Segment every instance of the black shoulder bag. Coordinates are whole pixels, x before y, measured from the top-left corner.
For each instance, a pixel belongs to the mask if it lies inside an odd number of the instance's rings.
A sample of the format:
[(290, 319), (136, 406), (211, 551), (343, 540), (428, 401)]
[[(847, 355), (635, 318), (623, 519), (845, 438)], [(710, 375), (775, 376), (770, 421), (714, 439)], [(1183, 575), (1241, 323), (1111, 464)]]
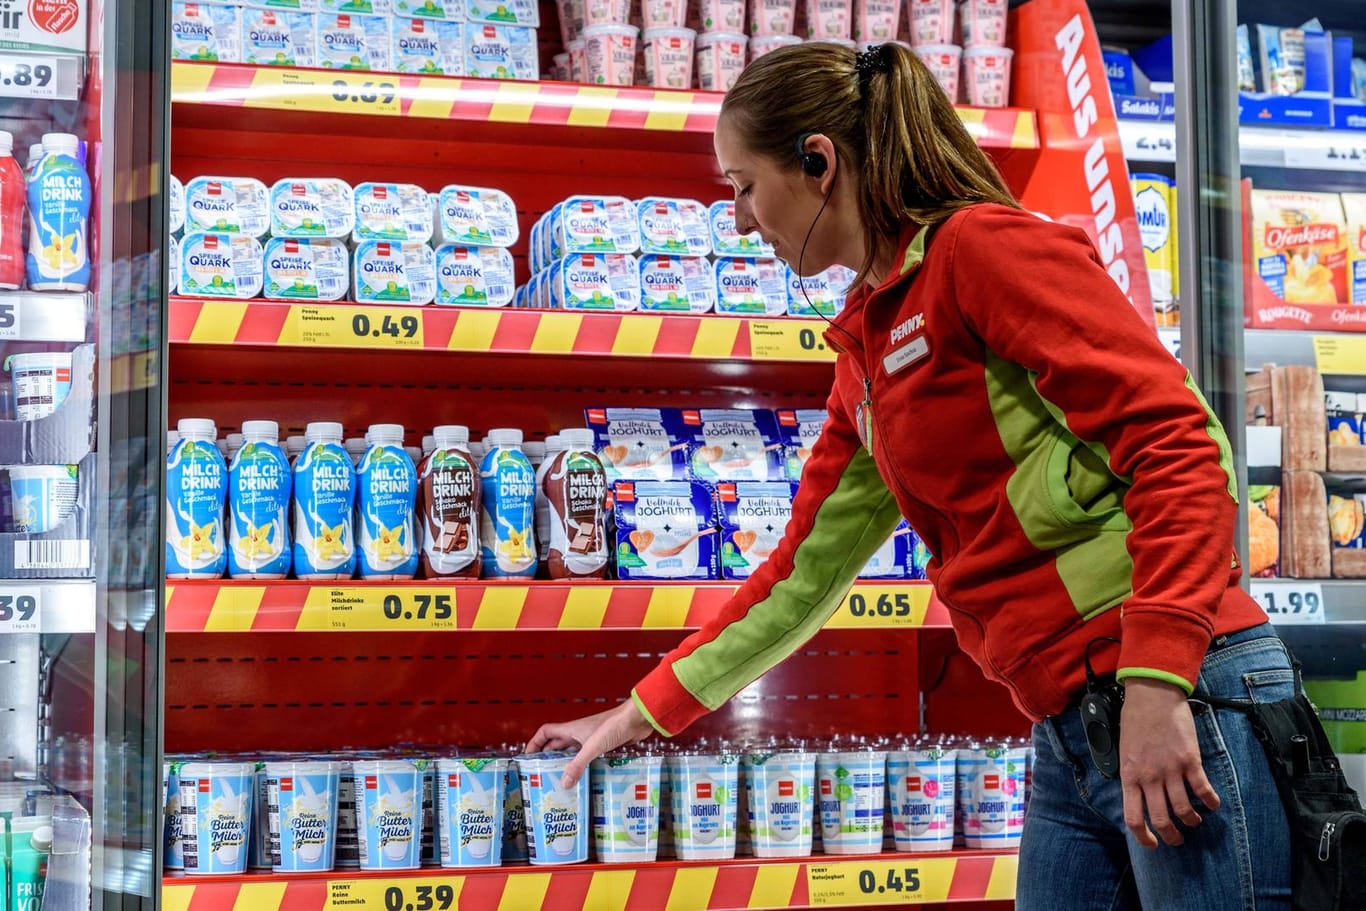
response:
[(1192, 698), (1215, 707), (1242, 712), (1247, 715), (1266, 752), (1290, 825), (1292, 864), (1292, 905), (1295, 911), (1361, 911), (1366, 908), (1366, 816), (1355, 792), (1347, 783), (1316, 712), (1300, 685), (1300, 664), (1294, 663), (1297, 695), (1291, 699), (1262, 704), (1234, 701), (1197, 693)]

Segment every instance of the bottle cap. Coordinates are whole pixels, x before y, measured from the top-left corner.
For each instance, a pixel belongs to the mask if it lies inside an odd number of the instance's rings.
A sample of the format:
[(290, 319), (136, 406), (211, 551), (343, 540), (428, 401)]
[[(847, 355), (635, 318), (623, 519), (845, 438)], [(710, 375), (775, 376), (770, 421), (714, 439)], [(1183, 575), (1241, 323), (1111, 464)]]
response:
[(405, 433), (405, 428), (400, 424), (371, 424), (366, 436), (372, 445), (387, 445), (402, 446)]
[(78, 154), (80, 141), (76, 135), (67, 133), (47, 133), (42, 136), (42, 144), (45, 151), (68, 155), (74, 157)]
[(493, 447), (506, 448), (520, 448), (523, 441), (523, 435), (521, 429), (500, 428), (490, 430), (486, 438), (486, 444)]
[(49, 852), (53, 842), (53, 827), (50, 825), (39, 825), (32, 833), (30, 840), (30, 845), (36, 850), (42, 852)]
[(312, 442), (340, 443), (343, 436), (343, 424), (336, 422), (310, 422), (305, 429), (305, 441)]
[(570, 428), (560, 430), (560, 438), (563, 449), (577, 451), (594, 451), (595, 437), (592, 429), (582, 428)]
[(565, 450), (560, 437), (558, 434), (553, 434), (546, 437), (544, 442), (547, 458), (550, 454)]
[(469, 428), (462, 425), (442, 425), (434, 428), (433, 435), (436, 446), (443, 448), (455, 446), (463, 447), (469, 444)]
[(217, 434), (215, 423), (212, 419), (200, 418), (182, 418), (177, 423), (177, 430), (181, 437), (206, 440), (213, 440)]
[(241, 435), (244, 441), (249, 440), (255, 442), (278, 442), (279, 436), (279, 428), (277, 422), (269, 420), (252, 420), (243, 422)]

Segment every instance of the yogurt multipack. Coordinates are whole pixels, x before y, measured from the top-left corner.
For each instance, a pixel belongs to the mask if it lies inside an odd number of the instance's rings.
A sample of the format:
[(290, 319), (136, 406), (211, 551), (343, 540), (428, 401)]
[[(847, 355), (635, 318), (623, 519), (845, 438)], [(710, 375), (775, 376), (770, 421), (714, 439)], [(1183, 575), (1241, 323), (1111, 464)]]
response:
[(389, 20), (383, 16), (340, 12), (324, 12), (317, 14), (317, 66), (322, 68), (385, 72), (392, 70), (392, 62)]
[(839, 314), (843, 309), (847, 292), (851, 285), (856, 273), (842, 266), (836, 265), (813, 276), (800, 277), (793, 269), (788, 272), (788, 314), (795, 316), (821, 316), (832, 318)]
[(859, 574), (859, 578), (896, 579), (923, 579), (923, 564), (917, 565), (917, 547), (919, 540), (907, 522), (902, 518), (895, 530), (869, 559)]
[(584, 310), (629, 311), (638, 309), (641, 293), (640, 276), (636, 259), (633, 255), (610, 253), (605, 254), (573, 253), (551, 267), (548, 306), (559, 309)]
[(353, 261), (353, 281), (355, 300), (364, 303), (390, 303), (424, 305), (434, 301), (436, 290), (436, 269), (434, 252), (428, 245), (417, 243), (396, 243), (385, 241), (364, 241), (356, 246)]
[(395, 18), (425, 19), (458, 22), (465, 21), (464, 4), (458, 0), (389, 0)]
[(788, 307), (787, 267), (777, 258), (717, 257), (714, 263), (714, 274), (717, 298), (716, 309), (718, 313), (777, 316), (786, 315)]
[(792, 502), (796, 492), (796, 485), (785, 481), (723, 482), (716, 485), (716, 503), (721, 535), (720, 572), (723, 579), (744, 580), (769, 558), (781, 540), (792, 511)]
[(716, 534), (714, 523), (711, 491), (703, 483), (688, 481), (617, 481), (613, 486), (613, 507), (616, 529), (616, 561), (619, 579), (714, 579), (718, 578)]
[(514, 265), (511, 253), (507, 249), (446, 244), (435, 250), (437, 285), (435, 302), (442, 305), (503, 307), (511, 303), (515, 288)]
[(709, 226), (713, 250), (717, 256), (750, 256), (771, 257), (775, 254), (772, 246), (764, 242), (758, 232), (740, 234), (737, 229), (735, 205), (733, 201), (722, 200), (712, 204), (708, 211)]
[(413, 18), (395, 17), (392, 21), (392, 40), (391, 49), (394, 71), (400, 73), (457, 76), (464, 74), (465, 43), (463, 23), (436, 18)]
[[(465, 0), (463, 8), (463, 16), (472, 23), (487, 23), (535, 28), (540, 27), (539, 4), (534, 0)], [(452, 0), (455, 6), (460, 4), (456, 0)]]
[(695, 200), (658, 197), (647, 197), (637, 204), (641, 252), (695, 256), (707, 256), (712, 252), (707, 208)]
[(259, 240), (246, 235), (214, 231), (194, 231), (185, 235), (180, 245), (181, 272), (178, 284), (180, 292), (188, 296), (231, 298), (250, 298), (258, 296), (263, 288), (263, 251)]
[(783, 443), (774, 413), (764, 409), (684, 409), (680, 412), (679, 421), (688, 443), (688, 471), (691, 478), (706, 482), (749, 480), (783, 480)]
[(434, 230), (433, 204), (430, 196), (422, 187), (412, 184), (365, 182), (354, 187), (354, 224), (353, 235), (356, 240), (384, 240), (404, 242), (426, 243), (431, 240)]
[(343, 299), (350, 287), (350, 254), (343, 241), (327, 238), (294, 238), (272, 237), (266, 242), (264, 252), (264, 296), (269, 299), (330, 301)]
[(794, 482), (800, 481), (802, 471), (811, 453), (811, 449), (820, 435), (828, 416), (824, 409), (778, 409), (775, 414), (778, 431), (783, 446), (784, 478)]
[(552, 256), (561, 256), (573, 253), (636, 253), (641, 247), (641, 235), (638, 213), (631, 201), (623, 197), (607, 196), (573, 196), (556, 206), (552, 216), (553, 239), (551, 244)]
[(311, 67), (316, 63), (316, 26), (314, 13), (252, 7), (244, 7), (241, 12), (242, 61), (248, 64)]
[(535, 29), (520, 26), (470, 22), (466, 27), (465, 75), (475, 78), (534, 81), (539, 79), (539, 61)]
[(168, 175), (168, 233), (173, 237), (177, 237), (184, 231), (186, 212), (185, 189), (183, 183), (173, 175)]
[(506, 193), (495, 189), (468, 186), (450, 185), (443, 188), (437, 196), (437, 213), (436, 236), (439, 243), (509, 248), (517, 242), (519, 235), (516, 205)]
[(235, 6), (190, 2), (174, 2), (172, 6), (171, 59), (204, 62), (237, 62), (241, 60), (241, 10)]
[(640, 291), (639, 306), (641, 310), (658, 312), (707, 313), (715, 309), (716, 296), (711, 264), (704, 256), (680, 256), (668, 254), (647, 253), (639, 257)]
[(270, 227), (270, 196), (264, 184), (253, 178), (202, 176), (191, 180), (185, 186), (185, 231), (218, 231), (247, 235), (258, 239), (266, 236)]
[(674, 409), (620, 408), (585, 408), (586, 425), (594, 431), (596, 452), (603, 464), (608, 482), (619, 480), (681, 480), (687, 476), (687, 441), (692, 436), (681, 427), (681, 413)]
[(355, 220), (355, 204), (353, 191), (349, 184), (335, 178), (287, 178), (276, 182), (270, 190), (270, 232), (275, 237), (312, 238), (317, 237), (345, 239), (351, 235)]

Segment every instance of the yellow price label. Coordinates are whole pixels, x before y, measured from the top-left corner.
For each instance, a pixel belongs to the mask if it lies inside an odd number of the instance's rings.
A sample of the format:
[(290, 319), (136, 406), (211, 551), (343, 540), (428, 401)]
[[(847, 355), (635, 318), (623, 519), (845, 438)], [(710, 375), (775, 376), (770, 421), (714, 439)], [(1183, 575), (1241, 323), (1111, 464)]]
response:
[(812, 906), (840, 906), (913, 904), (946, 900), (957, 861), (952, 858), (906, 858), (902, 860), (877, 861), (873, 860), (807, 865), (808, 900)]
[(834, 361), (836, 354), (825, 342), (818, 327), (791, 320), (777, 321), (762, 321), (750, 320), (749, 325), (751, 356), (755, 359), (811, 361)]
[(931, 589), (928, 585), (868, 585), (860, 584), (850, 591), (838, 609), (826, 624), (826, 628), (917, 627), (923, 625), (929, 602)]
[(298, 625), (300, 629), (351, 631), (447, 630), (456, 628), (456, 595), (451, 587), (405, 586), (392, 588), (361, 586), (329, 588), (317, 587), (310, 590)]
[(246, 101), (245, 106), (333, 113), (356, 113), (401, 116), (402, 108), (397, 77), (365, 72), (321, 72), (266, 68), (257, 69)]
[(279, 342), (285, 345), (312, 345), (330, 347), (421, 349), (423, 345), (423, 321), (419, 310), (404, 308), (293, 305), (281, 331)]
[(457, 876), (421, 877), (394, 879), (364, 879), (329, 881), (325, 911), (355, 911), (360, 908), (369, 911), (449, 911), (456, 908), (463, 883), (463, 877)]
[(1356, 335), (1328, 335), (1313, 337), (1317, 370), (1322, 374), (1366, 375), (1366, 336)]

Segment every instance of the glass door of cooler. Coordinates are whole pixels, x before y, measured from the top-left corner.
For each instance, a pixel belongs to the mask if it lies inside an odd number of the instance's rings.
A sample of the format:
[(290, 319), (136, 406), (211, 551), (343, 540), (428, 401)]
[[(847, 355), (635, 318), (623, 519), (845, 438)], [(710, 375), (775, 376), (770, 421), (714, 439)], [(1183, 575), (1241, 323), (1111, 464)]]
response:
[(0, 857), (0, 909), (153, 908), (156, 892), (155, 816), (159, 761), (159, 521), (162, 407), (159, 375), (163, 282), (164, 67), (166, 19), (161, 3), (93, 0), (37, 0), (0, 9), (0, 351), (5, 375), (0, 378)]

